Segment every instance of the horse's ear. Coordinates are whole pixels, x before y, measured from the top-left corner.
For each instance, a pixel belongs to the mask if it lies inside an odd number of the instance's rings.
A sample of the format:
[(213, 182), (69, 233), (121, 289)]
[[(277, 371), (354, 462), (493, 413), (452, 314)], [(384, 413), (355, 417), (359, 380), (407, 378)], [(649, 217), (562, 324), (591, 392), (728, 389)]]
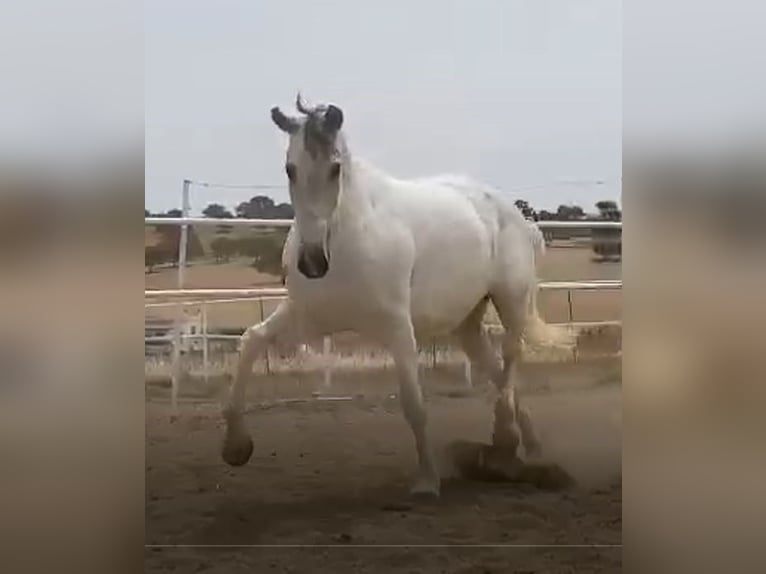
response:
[(325, 112), (323, 124), (325, 129), (329, 132), (334, 133), (338, 132), (342, 126), (344, 117), (341, 109), (334, 105), (330, 104)]
[(297, 119), (285, 115), (278, 107), (271, 108), (271, 117), (274, 123), (283, 131), (289, 134), (294, 134), (300, 129), (300, 125)]

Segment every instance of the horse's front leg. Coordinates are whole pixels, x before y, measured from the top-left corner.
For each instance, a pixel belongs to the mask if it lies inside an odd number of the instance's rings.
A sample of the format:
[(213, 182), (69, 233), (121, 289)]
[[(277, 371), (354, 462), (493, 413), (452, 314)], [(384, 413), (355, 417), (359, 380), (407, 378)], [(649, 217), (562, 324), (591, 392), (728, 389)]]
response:
[(384, 344), (392, 355), (396, 366), (400, 389), (400, 397), (403, 413), (414, 435), (418, 459), (418, 475), (412, 489), (412, 493), (438, 495), (440, 490), (440, 480), (427, 431), (427, 416), (422, 393), (418, 378), (418, 352), (412, 324), (409, 318), (393, 325), (385, 339)]
[(464, 360), (463, 377), (464, 383), (467, 388), (477, 388), (487, 383), (486, 377), (480, 365), (472, 361), (470, 358), (466, 357)]
[(226, 423), (226, 429), (222, 452), (223, 460), (233, 466), (239, 466), (248, 462), (253, 450), (253, 443), (244, 421), (245, 397), (246, 385), (252, 373), (252, 368), (255, 360), (267, 347), (286, 334), (292, 326), (292, 313), (289, 301), (285, 301), (270, 316), (260, 323), (247, 329), (241, 339), (238, 362), (235, 377), (231, 386), (228, 403), (223, 412)]

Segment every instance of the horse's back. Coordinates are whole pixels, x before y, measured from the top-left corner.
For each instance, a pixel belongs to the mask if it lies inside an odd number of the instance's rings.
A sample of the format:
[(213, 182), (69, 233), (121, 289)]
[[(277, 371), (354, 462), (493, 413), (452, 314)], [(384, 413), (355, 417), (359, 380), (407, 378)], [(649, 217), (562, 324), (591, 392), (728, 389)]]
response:
[(445, 241), (473, 246), (473, 239), (479, 240), (484, 248), (489, 250), (491, 258), (495, 260), (506, 250), (527, 252), (529, 244), (537, 253), (542, 235), (536, 227), (532, 230), (529, 223), (507, 195), (491, 186), (464, 176), (443, 175), (404, 182), (399, 188), (399, 197), (392, 196), (392, 200), (400, 205), (402, 219), (409, 222), (414, 234), (426, 243), (435, 242), (443, 250), (446, 246)]
[(505, 260), (514, 260), (513, 254), (502, 253), (508, 249), (502, 242), (527, 233), (526, 222), (513, 204), (499, 192), (488, 186), (465, 177), (455, 176), (441, 176), (398, 183), (387, 198), (391, 212), (408, 226), (414, 240), (416, 253), (411, 282), (411, 311), (416, 330), (424, 335), (437, 334), (454, 330), (473, 309), (480, 300), (489, 293), (498, 277), (498, 264)]

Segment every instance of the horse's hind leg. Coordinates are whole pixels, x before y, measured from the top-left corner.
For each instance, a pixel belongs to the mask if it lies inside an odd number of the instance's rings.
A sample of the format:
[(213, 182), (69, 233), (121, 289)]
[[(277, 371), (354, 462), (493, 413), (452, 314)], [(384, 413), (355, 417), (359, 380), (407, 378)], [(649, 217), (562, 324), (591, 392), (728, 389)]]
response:
[(514, 420), (518, 425), (521, 436), (521, 442), (528, 457), (540, 455), (541, 447), (532, 422), (529, 410), (523, 406), (517, 393), (517, 366), (522, 354), (522, 338), (527, 320), (530, 290), (520, 290), (493, 293), (492, 299), (505, 329), (502, 347), (503, 351), (503, 367), (502, 376), (494, 379), (500, 394), (495, 410), (495, 434), (493, 439), (495, 444), (509, 447), (518, 444), (513, 427)]
[(244, 422), (245, 392), (247, 382), (251, 375), (254, 362), (258, 355), (279, 338), (285, 335), (292, 325), (292, 313), (288, 302), (284, 302), (264, 321), (247, 329), (242, 336), (236, 373), (230, 389), (229, 401), (223, 413), (226, 421), (226, 430), (222, 453), (225, 462), (233, 466), (244, 465), (249, 459), (253, 450), (253, 444)]
[(486, 332), (482, 324), (488, 301), (486, 297), (478, 304), (460, 326), (456, 333), (460, 343), (468, 359), (470, 369), (466, 367), (466, 379), (470, 379), (472, 386), (476, 386), (479, 380), (484, 380), (488, 378), (499, 385), (502, 375), (502, 370), (496, 354), (489, 340)]

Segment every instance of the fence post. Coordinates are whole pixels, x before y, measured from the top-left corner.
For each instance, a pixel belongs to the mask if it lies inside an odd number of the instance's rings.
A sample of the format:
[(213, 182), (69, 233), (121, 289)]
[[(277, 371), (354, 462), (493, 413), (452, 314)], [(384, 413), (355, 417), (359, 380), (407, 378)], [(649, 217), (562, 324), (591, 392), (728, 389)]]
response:
[(203, 377), (206, 384), (209, 380), (209, 353), (208, 330), (207, 304), (203, 300), (202, 304), (201, 315), (203, 343)]
[[(573, 307), (572, 302), (571, 289), (567, 289), (568, 308), (568, 312), (570, 328), (572, 328), (573, 320)], [(578, 362), (577, 344), (575, 344), (572, 349), (573, 355), (573, 359), (575, 363)]]
[[(178, 288), (182, 289), (185, 282), (185, 270), (187, 258), (188, 224), (182, 224), (179, 241), (178, 276)], [(190, 181), (184, 178), (182, 190), (182, 217), (186, 218), (190, 216)]]
[[(264, 352), (265, 357), (265, 361), (266, 371), (267, 375), (271, 375), (270, 357), (269, 350), (269, 345), (266, 345)], [(262, 323), (265, 319), (263, 298), (259, 298), (260, 319)]]
[(180, 355), (181, 351), (181, 321), (179, 316), (181, 313), (180, 306), (176, 307), (176, 323), (173, 335), (173, 352), (171, 370), (171, 420), (176, 419), (178, 412), (178, 408), (177, 404), (179, 387), (181, 375), (181, 359)]
[[(174, 332), (173, 351), (173, 360), (171, 380), (171, 419), (175, 419), (178, 414), (178, 398), (180, 387), (180, 380), (182, 376), (181, 337), (181, 331), (183, 320), (183, 306), (179, 303), (176, 307), (176, 320)], [(182, 224), (179, 241), (177, 284), (178, 289), (183, 289), (185, 284), (185, 271), (187, 256), (188, 224)], [(184, 179), (182, 189), (182, 217), (189, 217), (190, 207), (189, 193), (191, 181)]]
[(331, 386), (332, 371), (330, 354), (331, 354), (331, 340), (330, 336), (325, 336), (323, 339), (323, 346), (324, 380), (323, 384), (325, 389), (329, 389)]

